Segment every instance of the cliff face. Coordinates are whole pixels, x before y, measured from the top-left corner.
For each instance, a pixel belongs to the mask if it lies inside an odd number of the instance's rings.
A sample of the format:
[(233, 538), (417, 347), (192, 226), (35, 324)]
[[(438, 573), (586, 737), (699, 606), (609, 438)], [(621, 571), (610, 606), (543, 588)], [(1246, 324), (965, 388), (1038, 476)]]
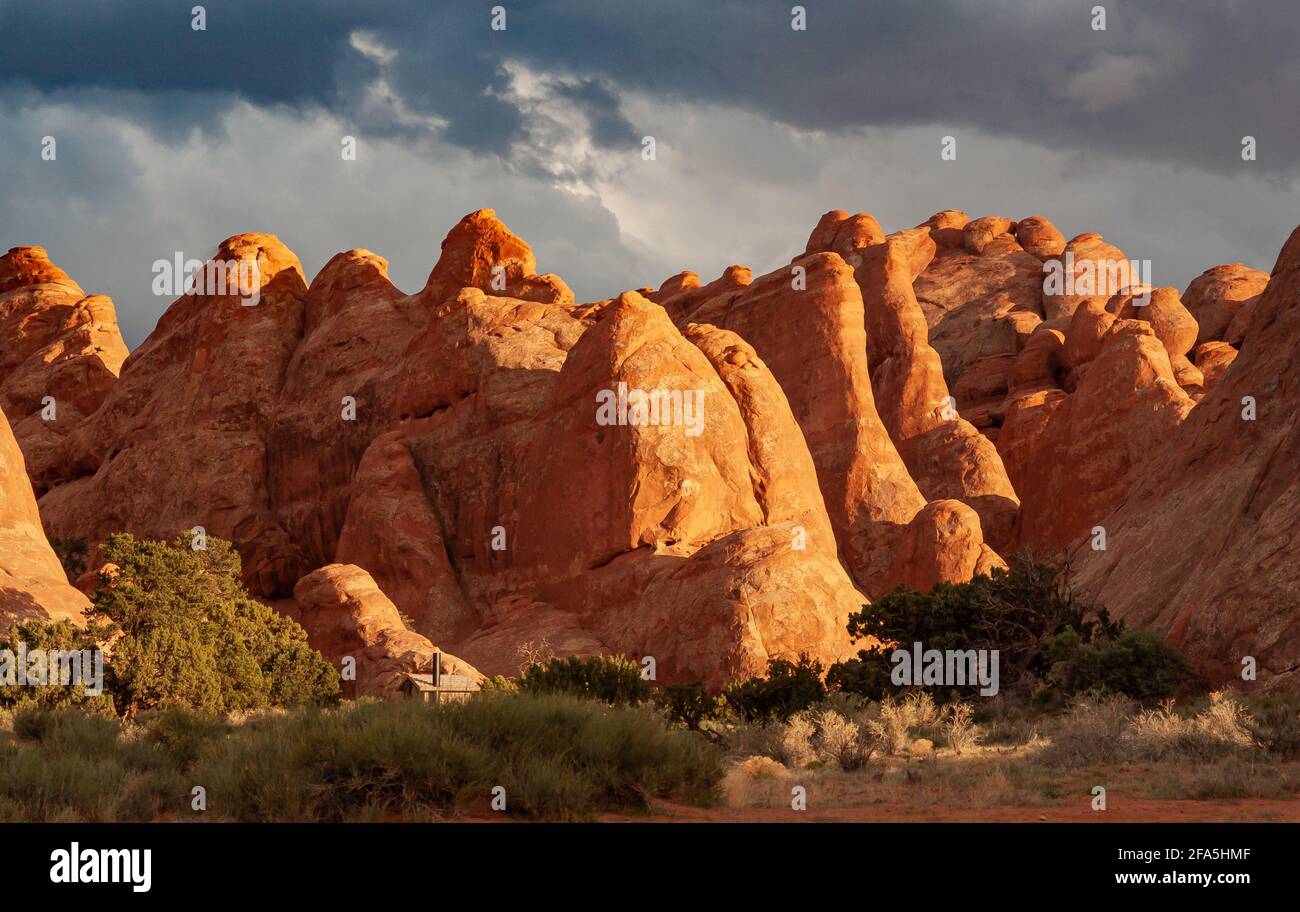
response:
[(20, 448), (5, 417), (0, 414), (0, 624), (7, 630), (9, 624), (31, 620), (68, 620), (79, 626), (83, 624), (82, 612), (89, 606), (89, 600), (69, 584), (59, 560), (45, 536)]
[[(740, 265), (705, 284), (692, 272), (603, 302), (581, 303), (490, 210), (478, 210), (451, 229), (424, 288), (407, 296), (389, 282), (385, 259), (364, 249), (337, 254), (308, 285), (297, 258), (272, 235), (241, 234), (222, 243), (214, 260), (256, 263), (260, 297), (187, 294), (173, 303), (145, 343), (124, 360), (109, 301), (89, 297), (33, 247), (0, 258), (0, 400), (18, 429), (44, 522), (51, 535), (97, 543), (116, 530), (163, 538), (198, 525), (237, 544), (250, 588), (269, 599), (314, 592), (303, 622), (325, 642), (357, 586), (397, 633), (365, 637), (382, 691), (418, 657), (442, 647), (487, 674), (515, 672), (519, 646), (544, 640), (558, 653), (618, 652), (655, 659), (658, 679), (723, 684), (804, 652), (830, 663), (848, 652), (846, 616), (900, 582), (920, 589), (986, 572), (1021, 550), (1076, 548), (1085, 586), (1118, 615), (1162, 629), (1223, 669), (1222, 641), (1253, 643), (1279, 678), (1300, 661), (1287, 609), (1266, 607), (1296, 586), (1281, 562), (1297, 518), (1285, 471), (1300, 392), (1293, 387), (1294, 237), (1261, 295), (1258, 277), (1220, 266), (1179, 292), (1092, 284), (1055, 292), (1044, 279), (1053, 269), (1099, 270), (1124, 255), (1093, 233), (1067, 240), (1047, 219), (938, 213), (920, 226), (886, 235), (870, 214), (826, 213), (791, 264), (759, 277)], [(46, 394), (69, 402), (68, 423), (47, 428), (35, 410)], [(33, 516), (11, 476), (3, 509), (33, 531)], [(1252, 394), (1259, 404), (1257, 421), (1230, 424), (1231, 403)], [(1098, 525), (1108, 532), (1108, 551), (1083, 551)], [(1217, 496), (1200, 490), (1209, 472), (1224, 485)], [(1189, 540), (1193, 514), (1215, 524)], [(1266, 555), (1249, 541), (1276, 541)]]

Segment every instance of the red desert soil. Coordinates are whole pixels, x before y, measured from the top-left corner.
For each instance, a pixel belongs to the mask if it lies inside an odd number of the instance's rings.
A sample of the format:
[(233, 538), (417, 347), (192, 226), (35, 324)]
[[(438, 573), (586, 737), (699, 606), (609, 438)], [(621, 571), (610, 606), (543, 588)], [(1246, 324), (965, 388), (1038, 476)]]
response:
[(799, 812), (786, 808), (701, 808), (658, 802), (652, 815), (601, 815), (600, 822), (801, 823), (878, 823), (983, 822), (1012, 823), (1261, 822), (1300, 822), (1300, 800), (1259, 799), (1212, 801), (1138, 799), (1126, 800), (1112, 796), (1107, 811), (1094, 813), (1086, 801), (1074, 805), (962, 808), (884, 804), (829, 808)]

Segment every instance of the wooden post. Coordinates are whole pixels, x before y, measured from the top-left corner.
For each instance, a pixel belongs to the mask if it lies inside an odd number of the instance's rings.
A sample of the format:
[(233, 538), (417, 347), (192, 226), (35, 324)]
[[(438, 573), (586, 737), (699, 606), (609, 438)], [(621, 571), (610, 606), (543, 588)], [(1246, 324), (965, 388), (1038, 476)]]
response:
[(441, 673), (440, 664), (440, 659), (441, 655), (440, 651), (435, 651), (433, 658), (433, 662), (432, 675), (434, 691), (434, 699), (435, 703), (440, 703), (441, 699), (441, 694), (439, 689)]

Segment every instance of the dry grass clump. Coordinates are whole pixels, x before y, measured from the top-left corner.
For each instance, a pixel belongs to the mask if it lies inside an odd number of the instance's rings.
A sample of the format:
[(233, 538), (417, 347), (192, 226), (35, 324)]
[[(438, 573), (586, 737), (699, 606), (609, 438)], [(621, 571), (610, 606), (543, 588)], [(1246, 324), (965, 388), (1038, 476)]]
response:
[(913, 749), (923, 741), (932, 748), (934, 743), (917, 735), (944, 732), (949, 744), (957, 743), (963, 749), (969, 749), (979, 740), (980, 734), (972, 722), (973, 712), (969, 707), (940, 713), (930, 695), (915, 691), (900, 698), (890, 698), (874, 703), (839, 695), (793, 716), (787, 722), (737, 726), (729, 736), (732, 753), (744, 756), (762, 755), (795, 769), (827, 766), (850, 772), (861, 768), (876, 754), (900, 756), (919, 752)]
[(1175, 711), (1171, 701), (1155, 709), (1137, 710), (1132, 702), (1122, 697), (1081, 698), (1072, 705), (1050, 743), (1039, 755), (1044, 762), (1059, 766), (1074, 766), (1174, 759), (1207, 760), (1260, 749), (1252, 733), (1255, 722), (1242, 704), (1230, 694), (1216, 693), (1207, 708), (1193, 715), (1184, 715)]
[(955, 703), (948, 706), (944, 713), (942, 726), (948, 745), (955, 753), (960, 754), (974, 748), (983, 739), (983, 731), (973, 722), (974, 712), (973, 707), (964, 703)]
[(867, 731), (881, 751), (889, 755), (900, 755), (907, 752), (915, 729), (935, 726), (940, 718), (940, 714), (929, 694), (922, 692), (912, 692), (899, 699), (887, 698), (874, 705), (875, 713), (863, 721)]
[(1171, 701), (1157, 709), (1144, 711), (1132, 719), (1127, 734), (1132, 754), (1139, 759), (1160, 759), (1171, 754), (1196, 759), (1209, 759), (1258, 747), (1251, 730), (1255, 723), (1243, 705), (1230, 695), (1216, 693), (1211, 695), (1209, 707), (1194, 716), (1184, 717), (1174, 712)]
[(750, 780), (783, 779), (790, 774), (784, 765), (768, 757), (756, 755), (747, 758), (737, 765), (736, 769), (741, 776)]

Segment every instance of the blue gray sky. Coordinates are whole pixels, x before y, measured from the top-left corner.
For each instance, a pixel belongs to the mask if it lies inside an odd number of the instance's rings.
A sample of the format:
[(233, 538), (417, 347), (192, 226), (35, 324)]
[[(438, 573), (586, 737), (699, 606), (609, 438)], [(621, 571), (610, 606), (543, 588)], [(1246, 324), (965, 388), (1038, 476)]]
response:
[[(807, 0), (805, 31), (794, 31), (789, 0), (640, 0), (636, 4), (591, 0), (315, 0), (214, 0), (205, 4), (206, 30), (193, 30), (195, 0), (0, 0), (0, 247), (39, 244), (87, 290), (112, 295), (129, 345), (138, 345), (170, 302), (150, 293), (154, 260), (206, 256), (227, 236), (242, 231), (273, 231), (298, 253), (311, 275), (336, 251), (363, 246), (389, 258), (395, 283), (410, 292), (422, 286), (446, 230), (468, 211), (489, 206), (535, 247), (541, 269), (563, 275), (581, 299), (598, 299), (691, 268), (709, 279), (736, 261), (766, 272), (798, 253), (818, 216), (830, 207), (873, 212), (887, 229), (913, 225), (943, 207), (1016, 218), (1045, 213), (1068, 235), (1096, 229), (1132, 256), (1151, 260), (1155, 282), (1183, 287), (1205, 267), (1236, 260), (1267, 270), (1299, 215), (1296, 170), (1300, 163), (1300, 6), (1286, 0), (1109, 0)], [(957, 161), (940, 160), (941, 140), (956, 137)], [(357, 161), (340, 156), (344, 135), (358, 139)], [(1244, 136), (1255, 137), (1257, 159), (1241, 159)], [(55, 161), (40, 157), (46, 135), (58, 142)], [(641, 157), (644, 136), (655, 137), (656, 160)], [(505, 10), (505, 30), (491, 28), (495, 6)], [(1096, 6), (1105, 8), (1105, 30), (1095, 30)]]

